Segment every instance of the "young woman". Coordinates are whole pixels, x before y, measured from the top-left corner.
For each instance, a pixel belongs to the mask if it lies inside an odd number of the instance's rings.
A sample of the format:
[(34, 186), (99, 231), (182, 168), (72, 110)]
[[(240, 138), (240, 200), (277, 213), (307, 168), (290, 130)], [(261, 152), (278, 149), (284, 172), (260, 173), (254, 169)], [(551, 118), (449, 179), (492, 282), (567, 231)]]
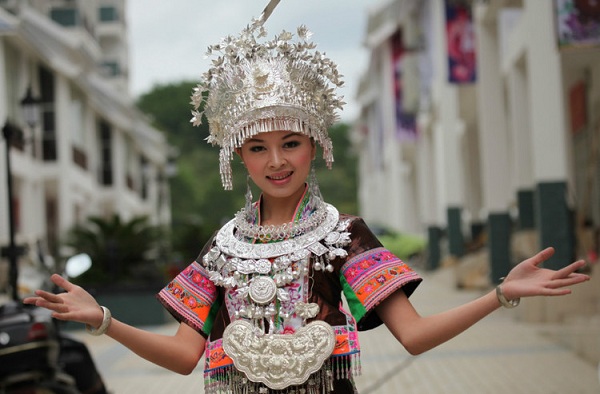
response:
[[(357, 332), (384, 324), (411, 354), (420, 354), (456, 336), (501, 306), (514, 307), (521, 297), (565, 295), (571, 291), (566, 287), (586, 281), (589, 277), (575, 272), (585, 264), (581, 260), (555, 272), (538, 266), (553, 254), (551, 247), (514, 267), (500, 286), (477, 300), (437, 315), (421, 317), (408, 300), (421, 280), (418, 274), (383, 247), (360, 218), (342, 214), (322, 199), (311, 167), (319, 144), (329, 166), (333, 159), (327, 128), (336, 120), (335, 112), (343, 103), (330, 86), (342, 84), (334, 64), (315, 50), (304, 27), (298, 29), (299, 42), (291, 43), (292, 34), (286, 32), (263, 44), (256, 41), (264, 35), (263, 20), (255, 21), (237, 37), (228, 37), (211, 49), (222, 53), (193, 95), (195, 108), (193, 122), (198, 124), (203, 113), (208, 118), (211, 130), (208, 141), (221, 147), (220, 167), (224, 188), (232, 189), (230, 159), (237, 154), (262, 194), (255, 203), (248, 192), (246, 206), (209, 241), (196, 259), (158, 294), (158, 299), (181, 324), (173, 336), (164, 336), (131, 327), (112, 317), (88, 292), (55, 274), (51, 280), (67, 292), (56, 295), (41, 291), (24, 302), (48, 308), (57, 319), (82, 322), (94, 336), (105, 333), (149, 361), (181, 374), (189, 374), (205, 355), (205, 392), (263, 393), (355, 393), (353, 375), (358, 373), (359, 346)], [(342, 309), (342, 293), (348, 302), (350, 311)]]

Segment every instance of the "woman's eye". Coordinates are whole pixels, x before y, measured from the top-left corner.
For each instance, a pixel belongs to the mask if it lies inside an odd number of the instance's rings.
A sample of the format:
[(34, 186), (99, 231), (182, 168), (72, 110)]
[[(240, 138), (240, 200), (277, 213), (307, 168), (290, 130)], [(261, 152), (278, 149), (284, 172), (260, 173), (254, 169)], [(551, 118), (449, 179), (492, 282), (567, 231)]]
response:
[(300, 142), (298, 141), (288, 141), (290, 142), (286, 142), (284, 145), (285, 148), (292, 148), (296, 147), (300, 145)]
[(253, 146), (248, 149), (252, 152), (259, 152), (263, 150), (264, 148), (261, 146)]

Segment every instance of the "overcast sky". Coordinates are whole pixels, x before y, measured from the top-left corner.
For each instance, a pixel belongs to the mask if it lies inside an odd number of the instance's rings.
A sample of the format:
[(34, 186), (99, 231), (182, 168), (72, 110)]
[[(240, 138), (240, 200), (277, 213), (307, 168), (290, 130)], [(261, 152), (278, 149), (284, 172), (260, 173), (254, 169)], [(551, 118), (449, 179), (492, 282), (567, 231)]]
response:
[[(205, 56), (207, 46), (218, 42), (226, 35), (237, 35), (250, 21), (252, 17), (258, 17), (268, 2), (253, 0), (128, 0), (127, 18), (130, 47), (130, 88), (134, 96), (148, 91), (155, 85), (190, 79), (197, 80), (208, 67), (208, 61)], [(364, 39), (367, 19), (367, 5), (382, 1), (348, 0), (282, 0), (265, 25), (270, 38), (284, 29), (295, 32), (297, 26), (304, 24), (313, 32), (312, 41), (317, 43), (319, 51), (324, 52), (338, 64), (338, 69), (345, 77), (345, 86), (341, 92), (347, 104), (341, 116), (344, 121), (354, 120), (359, 115), (355, 97), (359, 77), (364, 73), (368, 64), (368, 53), (362, 44)]]

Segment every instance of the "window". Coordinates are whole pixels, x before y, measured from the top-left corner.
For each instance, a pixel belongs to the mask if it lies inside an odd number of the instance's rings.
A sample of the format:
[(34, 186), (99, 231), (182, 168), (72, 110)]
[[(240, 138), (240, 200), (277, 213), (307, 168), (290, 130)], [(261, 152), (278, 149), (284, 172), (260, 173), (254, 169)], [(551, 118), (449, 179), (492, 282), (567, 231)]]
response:
[(105, 61), (107, 62), (103, 62), (101, 66), (103, 75), (111, 77), (121, 75), (120, 64), (114, 61)]
[(54, 8), (50, 10), (50, 18), (55, 22), (63, 26), (77, 26), (79, 23), (79, 17), (78, 10), (74, 8)]
[(112, 6), (104, 6), (99, 8), (99, 20), (102, 22), (110, 22), (119, 21), (119, 17), (118, 12), (116, 8)]
[(100, 157), (99, 179), (100, 185), (109, 186), (113, 184), (112, 154), (112, 131), (110, 126), (105, 120), (100, 120), (98, 125)]
[(57, 153), (56, 130), (54, 97), (55, 87), (54, 75), (52, 74), (50, 70), (44, 67), (39, 67), (40, 92), (42, 103), (42, 156), (44, 161), (55, 161), (57, 158)]
[(141, 187), (140, 194), (143, 200), (149, 199), (148, 192), (149, 184), (148, 186), (149, 176), (149, 167), (150, 165), (147, 160), (144, 156), (140, 156), (140, 166), (141, 172), (140, 181)]
[(80, 89), (71, 84), (71, 94), (69, 119), (70, 121), (70, 138), (72, 145), (72, 156), (73, 162), (82, 168), (87, 170), (87, 155), (85, 150), (86, 144), (87, 131), (85, 123), (85, 103), (84, 96)]

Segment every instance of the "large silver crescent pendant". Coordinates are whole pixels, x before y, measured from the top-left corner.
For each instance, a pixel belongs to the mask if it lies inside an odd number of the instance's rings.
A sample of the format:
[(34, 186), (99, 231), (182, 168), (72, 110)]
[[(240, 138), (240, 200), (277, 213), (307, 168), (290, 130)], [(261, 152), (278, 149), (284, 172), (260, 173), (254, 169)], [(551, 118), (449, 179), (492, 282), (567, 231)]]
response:
[(253, 278), (249, 286), (249, 296), (256, 304), (263, 305), (270, 303), (275, 297), (277, 293), (277, 286), (275, 282), (272, 278), (265, 276), (258, 276)]
[(298, 385), (306, 382), (310, 375), (320, 369), (324, 361), (328, 359), (334, 350), (335, 342), (335, 334), (333, 328), (328, 324), (322, 321), (314, 321), (299, 329), (293, 334), (270, 334), (257, 336), (253, 326), (246, 320), (235, 320), (225, 330), (223, 336), (223, 347), (225, 352), (233, 361), (236, 368), (245, 374), (248, 379), (253, 382), (259, 382), (274, 390), (280, 390), (293, 385)]

